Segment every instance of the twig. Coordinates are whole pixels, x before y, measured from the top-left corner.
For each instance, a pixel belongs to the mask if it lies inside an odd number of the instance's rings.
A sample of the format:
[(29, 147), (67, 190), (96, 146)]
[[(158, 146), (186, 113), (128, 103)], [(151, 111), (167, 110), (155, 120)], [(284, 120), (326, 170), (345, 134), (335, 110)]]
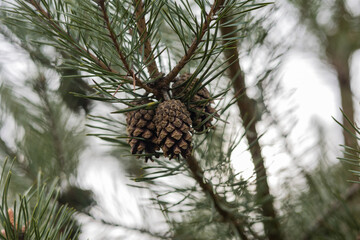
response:
[(222, 6), (225, 0), (214, 0), (214, 2), (209, 13), (208, 13), (204, 23), (203, 24), (201, 29), (202, 29), (201, 33), (197, 36), (196, 35), (191, 45), (184, 56), (183, 56), (174, 68), (164, 77), (163, 82), (162, 84), (166, 86), (170, 84), (170, 83), (177, 75), (194, 54), (205, 33), (209, 30), (210, 23), (214, 18), (214, 17), (217, 12)]
[(139, 232), (143, 234), (146, 234), (153, 237), (160, 239), (172, 239), (169, 237), (164, 236), (159, 233), (155, 233), (150, 231), (150, 230), (143, 228), (132, 227), (116, 223), (112, 223), (107, 221), (103, 219), (98, 219), (91, 215), (87, 212), (81, 211), (80, 213), (92, 219), (93, 221), (100, 222), (103, 224), (113, 227), (123, 228), (124, 229)]
[[(72, 46), (82, 53), (87, 55), (100, 67), (105, 70), (118, 75), (120, 76), (120, 73), (109, 66), (107, 65), (101, 60), (84, 48), (76, 44), (75, 45), (76, 41), (71, 37), (73, 36), (70, 35), (56, 23), (49, 12), (48, 12), (42, 7), (40, 5), (37, 1), (33, 0), (29, 0), (29, 3), (33, 6), (34, 6), (37, 11), (47, 20), (50, 25), (60, 33), (67, 36), (71, 41)], [(156, 95), (157, 91), (145, 85), (140, 81), (136, 81), (135, 84), (139, 87), (144, 89), (148, 92), (155, 93)], [(134, 80), (133, 78), (130, 80)]]
[(144, 53), (145, 61), (144, 63), (146, 64), (151, 78), (156, 79), (160, 77), (161, 75), (156, 64), (154, 56), (152, 50), (150, 41), (149, 36), (146, 25), (143, 4), (142, 0), (133, 0), (133, 4), (135, 8), (135, 15), (137, 23), (138, 32), (140, 37), (140, 41), (143, 42), (144, 46)]
[(247, 240), (249, 238), (245, 234), (242, 224), (244, 223), (244, 221), (235, 216), (232, 212), (225, 210), (224, 208), (227, 204), (227, 202), (214, 192), (212, 186), (208, 183), (204, 181), (204, 172), (193, 155), (185, 159), (188, 166), (191, 171), (194, 178), (200, 186), (204, 192), (206, 194), (210, 197), (212, 201), (217, 212), (222, 216), (224, 220), (231, 224), (236, 230), (236, 231), (243, 240)]
[(313, 234), (324, 224), (326, 220), (342, 206), (342, 202), (351, 200), (352, 198), (356, 196), (356, 194), (360, 193), (360, 184), (358, 183), (353, 183), (341, 197), (342, 198), (338, 200), (333, 202), (325, 212), (311, 224), (311, 226), (305, 234), (303, 238), (301, 239), (306, 240), (310, 240)]
[(262, 154), (260, 145), (258, 141), (259, 136), (256, 129), (256, 123), (257, 123), (255, 106), (252, 99), (249, 98), (246, 92), (246, 88), (244, 76), (241, 69), (239, 61), (238, 49), (237, 44), (239, 43), (235, 40), (237, 36), (236, 26), (233, 24), (226, 26), (227, 23), (231, 21), (231, 17), (227, 17), (220, 18), (221, 28), (221, 33), (224, 38), (223, 42), (226, 47), (224, 51), (225, 56), (229, 65), (228, 71), (236, 94), (240, 94), (241, 97), (238, 98), (237, 103), (240, 113), (242, 119), (242, 123), (245, 129), (247, 129), (246, 136), (250, 150), (256, 174), (256, 188), (257, 194), (256, 194), (258, 202), (261, 203), (262, 215), (268, 219), (263, 221), (265, 232), (269, 239), (270, 240), (282, 240), (283, 236), (281, 231), (279, 222), (276, 216), (275, 208), (273, 202), (273, 198), (270, 193), (264, 161)]

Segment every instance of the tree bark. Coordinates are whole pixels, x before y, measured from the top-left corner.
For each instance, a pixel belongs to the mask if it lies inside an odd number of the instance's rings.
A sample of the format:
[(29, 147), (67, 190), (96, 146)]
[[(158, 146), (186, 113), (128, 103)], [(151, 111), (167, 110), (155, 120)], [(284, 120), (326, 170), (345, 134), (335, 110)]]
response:
[[(350, 124), (355, 123), (354, 114), (354, 106), (352, 96), (350, 72), (349, 67), (347, 62), (337, 63), (333, 64), (338, 76), (337, 80), (338, 80), (339, 87), (341, 99), (341, 107), (344, 113), (343, 118), (343, 124), (345, 128), (343, 130), (343, 134), (344, 144), (349, 147), (356, 149), (358, 146), (356, 138), (354, 137), (356, 134), (356, 130)], [(350, 155), (356, 152), (347, 149), (344, 157), (349, 158), (353, 158), (355, 157)]]
[(228, 71), (235, 93), (238, 97), (237, 103), (242, 120), (242, 125), (246, 130), (247, 128), (246, 135), (256, 174), (256, 182), (257, 200), (261, 207), (261, 213), (266, 219), (263, 221), (265, 233), (269, 240), (282, 240), (283, 238), (273, 201), (273, 197), (270, 193), (267, 174), (262, 154), (261, 147), (258, 141), (259, 136), (256, 129), (256, 111), (254, 101), (248, 97), (246, 91), (245, 78), (241, 70), (237, 46), (237, 41), (231, 40), (236, 38), (236, 27), (232, 24), (225, 26), (227, 22), (232, 20), (227, 17), (221, 19), (221, 32), (224, 39), (223, 43), (227, 46), (224, 52), (227, 61), (229, 65)]

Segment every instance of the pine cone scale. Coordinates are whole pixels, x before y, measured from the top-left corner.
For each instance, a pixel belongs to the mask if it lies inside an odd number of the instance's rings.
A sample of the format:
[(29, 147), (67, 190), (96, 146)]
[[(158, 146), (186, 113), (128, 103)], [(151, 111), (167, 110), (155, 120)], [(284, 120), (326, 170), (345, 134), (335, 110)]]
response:
[(180, 140), (183, 135), (183, 133), (181, 131), (177, 130), (175, 130), (171, 135), (171, 137), (177, 140)]
[(145, 119), (138, 119), (140, 120), (136, 123), (136, 127), (140, 128), (144, 128), (146, 126), (147, 122)]
[(165, 129), (168, 133), (170, 133), (174, 131), (175, 129), (175, 127), (170, 123), (169, 122)]

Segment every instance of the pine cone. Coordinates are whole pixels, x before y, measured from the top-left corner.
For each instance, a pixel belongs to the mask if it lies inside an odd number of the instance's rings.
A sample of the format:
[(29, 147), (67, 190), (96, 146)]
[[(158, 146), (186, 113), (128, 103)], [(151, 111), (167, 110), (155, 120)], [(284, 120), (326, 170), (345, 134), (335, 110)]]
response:
[[(193, 127), (196, 131), (201, 132), (215, 127), (212, 124), (213, 116), (216, 111), (211, 105), (214, 102), (209, 100), (211, 97), (209, 91), (204, 87), (203, 87), (197, 91), (190, 100), (190, 103), (188, 107), (190, 111), (190, 116), (193, 123)], [(191, 74), (187, 73), (180, 75), (177, 79), (173, 85), (172, 90), (174, 97), (179, 97), (183, 99), (195, 85), (198, 79), (194, 79), (190, 84), (185, 83), (191, 76)], [(214, 115), (218, 116), (217, 114)]]
[(188, 157), (191, 153), (192, 149), (191, 145), (192, 137), (191, 133), (192, 131), (191, 126), (192, 122), (190, 116), (190, 114), (183, 103), (179, 100), (172, 99), (163, 102), (158, 105), (154, 119), (154, 122), (156, 127), (157, 139), (157, 144), (162, 148), (165, 157), (174, 158), (178, 158), (180, 154), (184, 157)]
[[(155, 153), (159, 148), (156, 142), (156, 129), (153, 120), (155, 114), (155, 110), (149, 109), (151, 110), (144, 109), (140, 109), (132, 111), (126, 113), (127, 130), (129, 138), (128, 141), (131, 147), (131, 154), (141, 154), (144, 152), (147, 154), (153, 154), (149, 156), (145, 156), (146, 163), (148, 159), (152, 160), (152, 156), (154, 155), (158, 157)], [(147, 100), (140, 101), (135, 101), (130, 104), (137, 105), (143, 105), (152, 102)]]

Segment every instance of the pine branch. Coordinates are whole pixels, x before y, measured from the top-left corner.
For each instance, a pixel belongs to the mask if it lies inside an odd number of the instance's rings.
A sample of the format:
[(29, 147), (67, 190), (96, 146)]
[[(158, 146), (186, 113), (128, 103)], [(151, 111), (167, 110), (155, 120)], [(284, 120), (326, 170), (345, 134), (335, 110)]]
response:
[(164, 86), (168, 86), (173, 79), (177, 76), (180, 71), (187, 63), (193, 55), (197, 49), (198, 46), (202, 40), (202, 39), (205, 34), (209, 29), (211, 21), (215, 19), (214, 18), (219, 9), (222, 7), (225, 0), (214, 0), (213, 4), (210, 11), (207, 15), (205, 21), (202, 26), (201, 29), (202, 29), (201, 33), (197, 36), (196, 35), (191, 45), (184, 56), (183, 56), (177, 64), (164, 78), (162, 82), (163, 87)]
[(308, 230), (304, 235), (303, 240), (308, 240), (312, 239), (312, 235), (318, 231), (325, 223), (325, 221), (341, 207), (343, 202), (345, 201), (349, 201), (355, 197), (356, 195), (360, 193), (360, 184), (358, 183), (353, 183), (346, 191), (341, 197), (341, 198), (334, 202), (330, 204), (329, 208), (311, 224), (311, 226)]
[(73, 43), (77, 42), (63, 29), (56, 23), (49, 12), (48, 12), (43, 8), (34, 0), (29, 0), (29, 3), (34, 6), (39, 13), (47, 20), (48, 24), (49, 24), (60, 33), (68, 37), (72, 41), (71, 44), (79, 51), (86, 54), (99, 66), (103, 69), (107, 71), (109, 71), (116, 74), (120, 74), (118, 72), (112, 69), (108, 66), (102, 61), (91, 53), (89, 52), (85, 49)]
[(263, 221), (266, 234), (270, 240), (279, 240), (283, 239), (279, 222), (277, 218), (275, 209), (267, 180), (267, 175), (263, 157), (262, 154), (260, 145), (258, 141), (259, 136), (256, 129), (257, 118), (256, 117), (256, 109), (252, 99), (249, 98), (246, 91), (245, 79), (240, 66), (238, 50), (237, 46), (238, 42), (235, 40), (237, 36), (237, 28), (233, 25), (227, 25), (225, 24), (231, 22), (232, 18), (227, 16), (220, 19), (221, 23), (221, 33), (223, 37), (223, 44), (228, 47), (224, 51), (229, 66), (228, 71), (233, 82), (232, 82), (236, 95), (240, 96), (237, 100), (237, 104), (241, 115), (243, 127), (247, 129), (246, 136), (250, 150), (256, 174), (256, 181), (257, 199), (259, 203), (261, 203), (262, 212), (263, 216), (271, 219)]
[(133, 4), (135, 8), (135, 15), (137, 23), (138, 32), (140, 36), (140, 41), (143, 42), (144, 46), (144, 51), (145, 63), (147, 66), (150, 76), (154, 79), (158, 79), (161, 75), (156, 64), (152, 49), (148, 31), (147, 30), (145, 19), (145, 14), (142, 0), (133, 0)]
[(248, 239), (245, 233), (242, 225), (245, 221), (237, 217), (231, 212), (224, 209), (227, 204), (227, 202), (221, 198), (214, 191), (210, 183), (204, 182), (204, 171), (198, 163), (194, 156), (189, 156), (186, 160), (188, 166), (194, 178), (200, 186), (206, 195), (210, 197), (218, 213), (222, 216), (225, 221), (229, 223), (233, 226), (240, 237), (244, 240)]
[[(112, 29), (105, 4), (105, 0), (99, 0), (98, 3), (101, 9), (103, 18), (109, 33), (109, 37), (110, 37), (117, 52), (127, 72), (133, 79), (134, 86), (135, 88), (135, 85), (140, 87), (144, 89), (148, 92), (154, 92), (153, 89), (148, 86), (141, 81), (136, 75), (133, 70), (129, 65), (123, 53), (120, 48), (120, 46), (117, 40), (116, 34), (115, 34), (113, 29)], [(155, 95), (159, 95), (158, 91)]]
[(45, 77), (42, 74), (37, 81), (35, 90), (36, 90), (39, 96), (43, 102), (44, 104), (44, 108), (47, 119), (49, 126), (49, 130), (53, 141), (53, 145), (55, 153), (55, 156), (59, 165), (61, 171), (65, 171), (65, 163), (64, 150), (62, 142), (59, 135), (58, 128), (52, 108), (50, 103), (48, 97), (46, 90), (47, 90), (46, 81)]
[[(70, 35), (60, 26), (54, 20), (50, 13), (45, 10), (36, 0), (28, 0), (28, 1), (45, 19), (49, 25), (50, 25), (57, 31), (71, 40), (70, 43), (74, 48), (83, 54), (86, 55), (100, 67), (104, 70), (115, 74), (120, 76), (124, 78), (119, 72), (113, 69), (102, 61), (102, 60), (97, 57), (84, 48), (78, 45), (71, 35)], [(129, 68), (127, 68), (128, 72), (133, 74), (130, 74), (132, 78), (126, 78), (129, 80), (133, 82), (135, 78), (135, 85), (146, 90), (148, 92), (156, 94), (154, 95), (159, 95), (157, 91), (151, 88), (144, 84), (140, 81), (136, 81), (136, 77), (134, 73), (133, 72), (129, 72)], [(115, 35), (111, 36), (110, 36), (113, 40), (115, 39), (116, 41)], [(99, 4), (102, 2), (101, 0)]]
[(60, 206), (55, 202), (60, 190), (56, 187), (59, 182), (55, 181), (51, 184), (47, 184), (42, 181), (41, 174), (38, 174), (37, 183), (30, 188), (23, 194), (18, 194), (17, 199), (9, 203), (11, 184), (11, 178), (13, 173), (12, 164), (6, 159), (2, 167), (3, 170), (0, 177), (0, 191), (2, 195), (0, 212), (1, 226), (1, 232), (0, 239), (40, 239), (45, 238), (49, 240), (62, 239), (78, 239), (79, 232), (76, 225), (73, 215), (74, 211), (66, 206)]

